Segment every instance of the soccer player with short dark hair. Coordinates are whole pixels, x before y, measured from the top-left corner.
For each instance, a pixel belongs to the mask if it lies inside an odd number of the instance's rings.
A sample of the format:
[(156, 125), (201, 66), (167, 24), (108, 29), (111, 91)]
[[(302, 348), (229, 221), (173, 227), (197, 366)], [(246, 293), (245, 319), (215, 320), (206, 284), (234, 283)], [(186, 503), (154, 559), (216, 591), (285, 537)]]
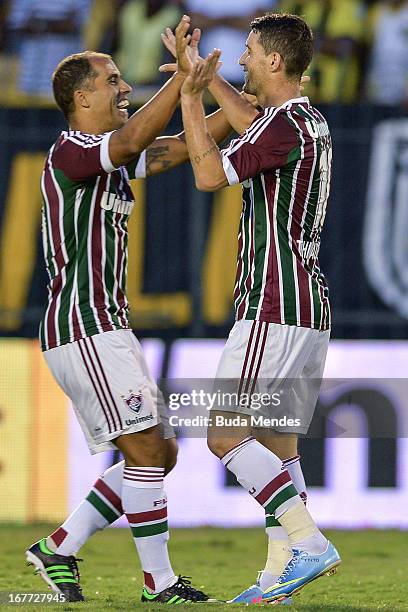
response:
[[(239, 230), (237, 272), (234, 293), (236, 320), (220, 359), (216, 379), (234, 382), (239, 396), (261, 390), (272, 397), (283, 381), (294, 380), (290, 403), (286, 408), (294, 418), (292, 426), (252, 424), (253, 411), (239, 406), (220, 406), (212, 412), (212, 422), (208, 431), (208, 443), (211, 450), (236, 477), (239, 482), (265, 510), (271, 556), (259, 582), (236, 597), (232, 602), (255, 603), (286, 599), (318, 576), (334, 572), (341, 560), (336, 549), (317, 528), (300, 495), (305, 489), (297, 452), (297, 435), (307, 433), (317, 399), (330, 336), (330, 311), (327, 286), (318, 263), (320, 240), (330, 188), (332, 149), (330, 133), (326, 120), (300, 92), (301, 77), (312, 59), (313, 37), (309, 26), (299, 17), (286, 14), (269, 14), (253, 20), (244, 53), (239, 60), (245, 74), (244, 92), (255, 95), (263, 110), (255, 116), (249, 128), (227, 148), (220, 151), (205, 124), (202, 102), (202, 91), (208, 86), (225, 111), (232, 126), (241, 134), (242, 97), (227, 83), (215, 75), (221, 51), (216, 50), (205, 60), (197, 59), (181, 89), (182, 112), (186, 138), (198, 190), (211, 191), (242, 182), (243, 206)], [(179, 30), (176, 36), (178, 62), (186, 55), (187, 42)], [(227, 427), (232, 418), (247, 415), (238, 431)]]
[[(92, 533), (107, 526), (125, 512), (129, 522), (144, 574), (143, 602), (173, 604), (207, 601), (209, 596), (191, 586), (191, 582), (173, 573), (168, 554), (167, 501), (163, 483), (164, 475), (175, 465), (177, 449), (173, 429), (169, 426), (163, 399), (144, 359), (141, 348), (129, 326), (126, 292), (127, 253), (127, 222), (135, 203), (129, 183), (130, 179), (157, 173), (189, 159), (183, 134), (155, 139), (165, 128), (179, 101), (180, 89), (188, 73), (180, 68), (151, 100), (128, 119), (130, 86), (124, 81), (110, 56), (90, 51), (66, 57), (56, 69), (52, 80), (55, 98), (69, 125), (51, 148), (46, 159), (41, 181), (43, 199), (42, 222), (44, 252), (49, 279), (47, 308), (40, 327), (40, 339), (45, 358), (56, 380), (71, 400), (92, 454), (120, 448), (125, 459), (108, 470), (97, 481), (86, 499), (54, 533), (31, 546), (25, 554), (47, 583), (70, 601), (83, 600), (75, 554)], [(208, 126), (217, 141), (225, 139), (231, 128), (220, 110), (208, 119)], [(178, 27), (186, 32), (190, 23), (183, 17)], [(192, 34), (192, 47), (197, 46), (199, 35), (198, 30)]]

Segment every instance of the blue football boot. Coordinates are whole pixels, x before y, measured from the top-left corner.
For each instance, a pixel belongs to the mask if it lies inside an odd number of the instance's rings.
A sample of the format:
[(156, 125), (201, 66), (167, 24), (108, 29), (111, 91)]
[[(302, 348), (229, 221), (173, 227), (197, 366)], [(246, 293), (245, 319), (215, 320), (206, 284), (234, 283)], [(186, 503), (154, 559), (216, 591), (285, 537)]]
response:
[[(233, 599), (227, 602), (229, 604), (244, 604), (248, 605), (255, 604), (259, 604), (265, 602), (264, 597), (264, 593), (260, 587), (259, 583), (262, 572), (261, 570), (258, 574), (258, 578), (256, 584), (249, 587), (238, 595)], [(274, 603), (279, 604), (289, 605), (293, 602), (290, 597), (284, 597), (281, 599), (277, 599), (273, 602), (268, 599), (268, 603)]]
[(337, 567), (341, 562), (340, 556), (330, 540), (324, 553), (318, 554), (310, 554), (305, 551), (293, 549), (293, 556), (289, 561), (284, 570), (277, 583), (265, 591), (262, 599), (264, 602), (271, 601), (284, 597), (288, 597), (298, 592), (305, 586), (317, 578), (326, 575), (331, 575), (337, 572)]

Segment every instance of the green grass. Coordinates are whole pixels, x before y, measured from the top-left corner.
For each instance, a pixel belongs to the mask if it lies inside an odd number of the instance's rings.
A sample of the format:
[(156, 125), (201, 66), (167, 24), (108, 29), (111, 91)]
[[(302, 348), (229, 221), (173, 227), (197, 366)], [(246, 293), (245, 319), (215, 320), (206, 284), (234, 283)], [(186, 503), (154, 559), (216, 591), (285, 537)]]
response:
[[(388, 610), (394, 612), (408, 611), (407, 550), (407, 533), (393, 531), (362, 531), (358, 532), (326, 532), (338, 548), (344, 562), (336, 576), (320, 578), (295, 597), (295, 604), (291, 607), (278, 608), (292, 612), (303, 611), (341, 612), (357, 610)], [(173, 530), (170, 542), (170, 552), (175, 571), (193, 577), (194, 585), (221, 599), (230, 598), (254, 581), (257, 570), (263, 566), (266, 549), (266, 537), (261, 529), (235, 530), (203, 528), (199, 529)], [(83, 604), (25, 605), (23, 608), (64, 611), (86, 609), (102, 612), (108, 610), (150, 610), (157, 612), (162, 606), (139, 603), (141, 584), (141, 576), (134, 546), (128, 530), (111, 529), (93, 537), (80, 552), (85, 562), (80, 564), (82, 583), (87, 602)], [(54, 526), (4, 526), (0, 527), (0, 591), (47, 591), (46, 584), (32, 573), (32, 568), (25, 567), (23, 552), (27, 546), (40, 537), (49, 533)], [(245, 610), (242, 606), (213, 605), (200, 605), (200, 611), (217, 610)], [(3, 605), (0, 610), (12, 610), (16, 607)]]

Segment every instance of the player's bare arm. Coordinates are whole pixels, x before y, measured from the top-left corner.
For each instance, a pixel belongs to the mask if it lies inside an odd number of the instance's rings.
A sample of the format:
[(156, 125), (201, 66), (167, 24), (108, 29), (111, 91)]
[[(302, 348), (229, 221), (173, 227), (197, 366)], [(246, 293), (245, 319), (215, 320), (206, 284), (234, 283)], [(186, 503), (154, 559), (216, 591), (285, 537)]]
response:
[[(189, 155), (184, 131), (176, 135), (158, 137), (152, 144), (147, 147), (146, 154), (146, 175), (149, 176), (157, 174), (174, 167), (189, 160)], [(232, 130), (230, 124), (226, 121), (225, 116), (220, 109), (206, 117), (206, 128), (209, 133), (216, 143), (221, 143), (229, 136)]]
[(239, 93), (236, 88), (227, 81), (220, 75), (216, 74), (209, 85), (209, 90), (219, 105), (224, 111), (231, 125), (238, 134), (243, 134), (252, 123), (258, 114), (258, 110)]
[[(213, 78), (218, 66), (218, 61), (221, 53), (219, 49), (214, 51), (206, 60), (198, 60), (185, 81), (181, 91), (182, 113), (186, 140), (193, 169), (197, 188), (203, 191), (215, 191), (229, 184), (228, 183), (223, 167), (220, 150), (208, 130), (206, 125), (202, 100), (203, 92)], [(177, 37), (177, 54), (182, 53), (185, 45), (181, 37)]]
[[(129, 162), (144, 150), (164, 129), (173, 114), (179, 100), (181, 87), (190, 69), (190, 64), (179, 62), (178, 70), (150, 101), (140, 109), (119, 129), (113, 132), (109, 142), (109, 156), (113, 164), (118, 167)], [(190, 23), (189, 19), (184, 15), (176, 29), (179, 34), (183, 35), (186, 41), (190, 42), (191, 36), (187, 34)], [(119, 80), (118, 85), (118, 96), (120, 96), (120, 87), (127, 84)]]

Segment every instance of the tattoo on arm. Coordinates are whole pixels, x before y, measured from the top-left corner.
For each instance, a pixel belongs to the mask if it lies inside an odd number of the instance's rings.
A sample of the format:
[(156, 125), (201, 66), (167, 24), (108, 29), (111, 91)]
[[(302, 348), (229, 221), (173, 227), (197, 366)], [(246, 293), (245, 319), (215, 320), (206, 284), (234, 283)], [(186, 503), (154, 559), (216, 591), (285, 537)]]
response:
[(151, 146), (147, 148), (146, 157), (146, 175), (153, 173), (153, 164), (159, 164), (159, 167), (154, 169), (156, 173), (157, 172), (163, 171), (171, 166), (171, 161), (168, 156), (169, 150), (169, 145), (161, 145), (157, 146)]
[(211, 148), (204, 151), (201, 155), (197, 154), (191, 159), (192, 163), (194, 163), (198, 164), (202, 161), (207, 157), (211, 155), (214, 151), (218, 149), (217, 145), (214, 144)]

